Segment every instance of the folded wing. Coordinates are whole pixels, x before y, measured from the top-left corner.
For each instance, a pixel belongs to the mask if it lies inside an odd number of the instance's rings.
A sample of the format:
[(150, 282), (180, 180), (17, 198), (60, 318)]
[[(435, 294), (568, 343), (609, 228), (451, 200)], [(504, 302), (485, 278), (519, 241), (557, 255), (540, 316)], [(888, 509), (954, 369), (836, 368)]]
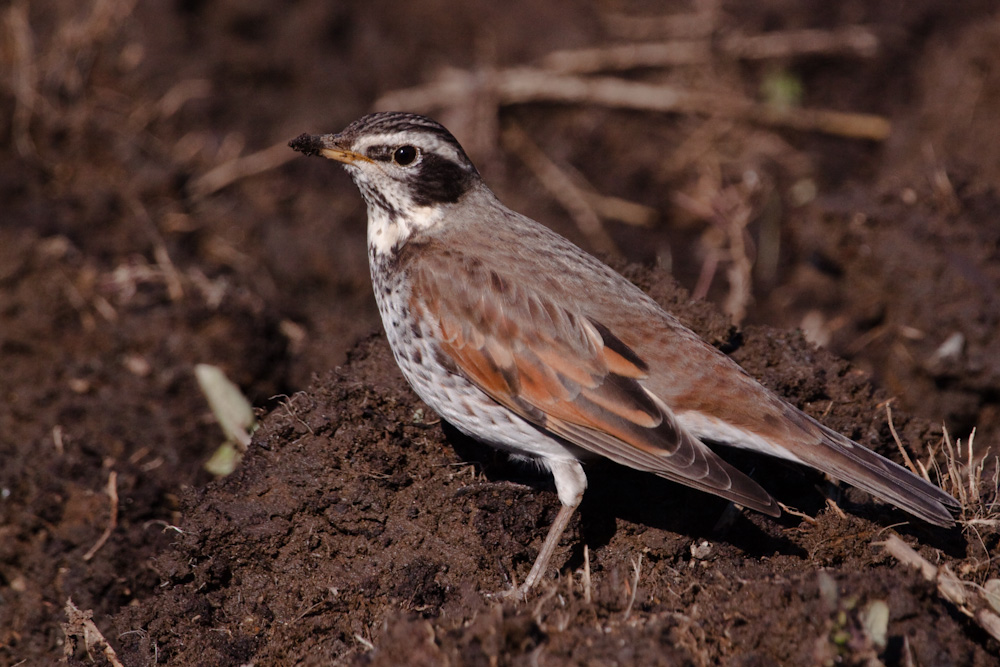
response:
[(499, 271), (452, 255), (448, 266), (412, 265), (414, 285), (411, 308), (436, 322), (441, 352), (467, 380), (530, 423), (582, 448), (612, 460), (719, 496), (776, 517), (781, 513), (775, 501), (759, 485), (715, 455), (708, 447), (681, 427), (668, 407), (642, 385), (649, 369), (644, 361), (606, 326), (505, 278)]

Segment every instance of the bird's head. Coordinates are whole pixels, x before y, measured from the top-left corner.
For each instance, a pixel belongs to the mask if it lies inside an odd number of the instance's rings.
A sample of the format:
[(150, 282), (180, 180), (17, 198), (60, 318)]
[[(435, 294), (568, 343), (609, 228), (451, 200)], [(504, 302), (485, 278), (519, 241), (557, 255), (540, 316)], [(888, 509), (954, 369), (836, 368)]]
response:
[(320, 155), (343, 163), (361, 192), (368, 206), (370, 235), (381, 228), (392, 236), (396, 245), (415, 230), (440, 219), (444, 210), (481, 182), (479, 173), (453, 135), (437, 122), (419, 115), (399, 112), (382, 112), (368, 115), (354, 122), (338, 134), (301, 135), (289, 143), (290, 147), (307, 155)]

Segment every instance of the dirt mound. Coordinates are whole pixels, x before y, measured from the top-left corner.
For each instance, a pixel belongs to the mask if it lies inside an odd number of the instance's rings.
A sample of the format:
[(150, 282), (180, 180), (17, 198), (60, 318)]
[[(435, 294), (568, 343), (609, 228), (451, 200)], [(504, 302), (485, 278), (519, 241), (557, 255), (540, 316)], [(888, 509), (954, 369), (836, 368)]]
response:
[[(900, 567), (876, 545), (886, 525), (907, 517), (852, 491), (840, 503), (850, 515), (822, 511), (821, 477), (809, 471), (751, 456), (734, 456), (784, 503), (819, 515), (815, 524), (787, 515), (779, 521), (729, 508), (724, 501), (610, 464), (597, 467), (580, 513), (564, 539), (559, 580), (548, 580), (528, 604), (500, 603), (487, 597), (524, 576), (559, 504), (546, 479), (532, 477), (438, 422), (407, 388), (382, 337), (372, 335), (351, 352), (347, 364), (287, 401), (264, 419), (249, 456), (234, 475), (186, 494), (172, 548), (151, 560), (160, 582), (156, 595), (117, 614), (113, 625), (131, 662), (141, 665), (154, 657), (176, 664), (321, 663), (338, 657), (379, 664), (555, 660), (771, 664), (811, 664), (849, 655), (855, 660), (903, 650), (904, 637), (920, 637), (913, 654), (919, 662), (986, 660), (990, 657), (916, 571)], [(666, 277), (632, 269), (629, 273), (703, 335), (722, 342), (759, 377), (808, 411), (870, 445), (884, 442), (885, 419), (871, 408), (880, 398), (850, 365), (807, 344), (802, 337), (755, 327), (738, 336), (721, 315), (694, 303)], [(889, 605), (892, 647), (874, 646), (860, 619), (876, 600)], [(917, 526), (899, 529), (961, 558), (967, 546), (959, 533)], [(909, 440), (924, 441), (930, 426), (896, 416), (896, 426)], [(591, 583), (583, 582), (583, 545), (587, 545)]]

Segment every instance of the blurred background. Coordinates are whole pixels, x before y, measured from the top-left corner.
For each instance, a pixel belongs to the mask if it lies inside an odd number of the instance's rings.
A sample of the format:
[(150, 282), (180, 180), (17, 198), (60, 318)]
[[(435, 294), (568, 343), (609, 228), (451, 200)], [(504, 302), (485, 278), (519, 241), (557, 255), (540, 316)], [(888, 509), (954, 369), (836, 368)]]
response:
[[(713, 301), (735, 323), (802, 329), (808, 340), (854, 362), (905, 409), (989, 448), (1000, 433), (1000, 196), (1000, 16), (993, 1), (919, 2), (812, 1), (532, 2), (180, 0), (142, 3), (132, 0), (10, 0), (0, 13), (0, 663), (47, 654), (62, 641), (57, 617), (68, 592), (97, 613), (109, 614), (158, 583), (150, 573), (128, 574), (132, 566), (170, 543), (159, 528), (174, 517), (180, 490), (212, 479), (202, 468), (220, 438), (191, 372), (195, 363), (218, 364), (260, 408), (308, 387), (311, 378), (343, 363), (354, 341), (380, 327), (368, 280), (363, 203), (347, 176), (330, 162), (302, 159), (285, 145), (299, 133), (335, 132), (374, 108), (431, 114), (452, 129), (501, 200), (621, 267), (634, 262), (666, 268), (695, 298)], [(101, 532), (110, 470), (115, 470), (123, 533), (110, 541), (100, 562), (80, 559)]]

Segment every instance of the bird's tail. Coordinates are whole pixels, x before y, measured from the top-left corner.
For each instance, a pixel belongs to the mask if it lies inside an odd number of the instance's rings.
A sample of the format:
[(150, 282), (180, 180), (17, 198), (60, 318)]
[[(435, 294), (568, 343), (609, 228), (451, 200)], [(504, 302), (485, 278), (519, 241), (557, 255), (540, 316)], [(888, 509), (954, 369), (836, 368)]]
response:
[(815, 460), (804, 459), (804, 462), (836, 478), (866, 491), (898, 507), (931, 524), (948, 528), (955, 524), (954, 516), (961, 507), (959, 502), (943, 490), (899, 465), (809, 418), (819, 430), (819, 435), (826, 447), (817, 447)]

